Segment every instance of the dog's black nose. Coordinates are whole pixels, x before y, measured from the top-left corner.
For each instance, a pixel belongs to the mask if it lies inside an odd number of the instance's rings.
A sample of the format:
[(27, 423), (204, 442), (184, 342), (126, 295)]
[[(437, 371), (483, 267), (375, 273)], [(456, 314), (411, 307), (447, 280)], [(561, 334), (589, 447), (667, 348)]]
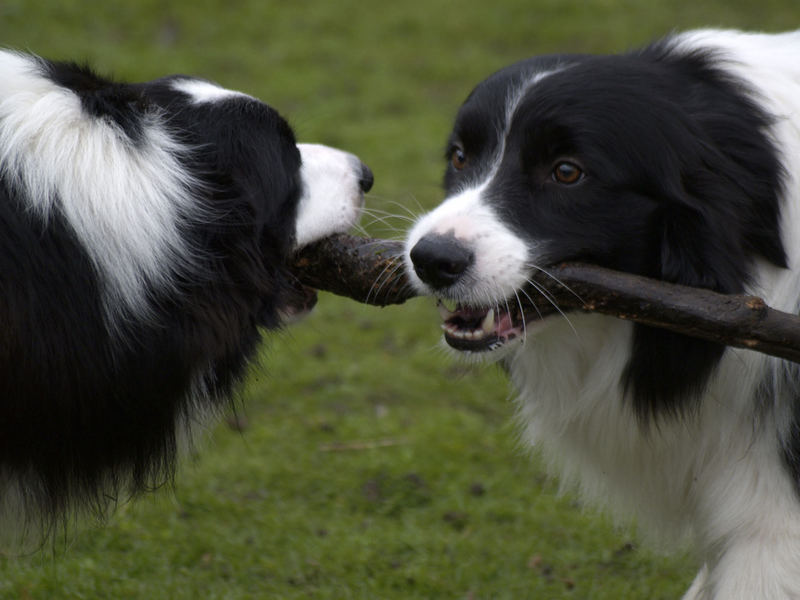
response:
[(455, 283), (464, 273), (474, 261), (474, 254), (453, 236), (426, 235), (417, 242), (410, 252), (410, 257), (416, 273), (422, 281), (435, 289), (445, 288)]
[(363, 193), (367, 193), (372, 187), (374, 183), (374, 176), (370, 168), (366, 164), (362, 163), (360, 164), (361, 170), (359, 180), (359, 185)]

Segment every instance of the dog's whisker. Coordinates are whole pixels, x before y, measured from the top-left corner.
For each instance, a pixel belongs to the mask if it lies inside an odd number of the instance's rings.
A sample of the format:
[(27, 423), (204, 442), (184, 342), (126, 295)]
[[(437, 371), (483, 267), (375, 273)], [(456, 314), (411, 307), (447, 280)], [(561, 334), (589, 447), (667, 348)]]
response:
[(369, 232), (368, 229), (374, 227), (377, 223), (382, 226), (376, 229), (380, 232), (386, 232), (392, 235), (400, 234), (404, 233), (404, 228), (396, 227), (388, 223), (382, 218), (375, 218), (362, 223), (357, 226), (357, 230), (362, 233), (365, 237), (374, 236), (374, 232)]
[[(396, 239), (374, 239), (376, 240), (359, 242), (359, 248), (362, 249), (376, 247), (386, 246), (387, 242), (402, 242), (402, 240)], [(403, 257), (403, 252), (398, 252), (392, 253), (389, 257), (390, 260), (399, 260)]]
[(530, 280), (528, 280), (528, 284), (530, 285), (540, 293), (566, 321), (569, 325), (576, 337), (580, 337), (577, 330), (565, 312), (560, 308), (558, 304), (549, 292), (541, 286)]
[[(538, 316), (540, 320), (544, 318), (542, 314), (541, 311), (535, 301), (524, 289), (518, 290), (525, 296), (536, 311)], [(538, 288), (536, 289), (541, 292)]]
[(522, 344), (525, 345), (527, 337), (527, 326), (524, 311), (523, 305), (520, 298), (516, 290), (514, 294), (517, 301), (519, 307), (523, 331), (523, 337)]
[(370, 298), (376, 298), (383, 287), (399, 269), (403, 267), (403, 263), (399, 259), (399, 255), (397, 255), (392, 258), (378, 275), (369, 290), (364, 303), (369, 303)]
[(366, 226), (360, 223), (356, 223), (353, 227), (354, 230), (360, 234), (366, 237), (368, 234), (367, 230), (365, 228)]
[[(383, 288), (392, 278), (403, 266), (401, 261), (396, 261), (394, 268), (383, 276), (383, 281), (380, 285), (375, 291), (374, 298), (378, 299), (377, 298)], [(386, 271), (386, 269), (383, 270)]]
[(416, 213), (406, 205), (402, 203), (395, 200), (386, 199), (382, 200), (389, 205), (398, 207), (400, 209), (405, 213), (407, 213), (409, 218), (413, 221), (416, 221), (420, 214), (426, 211), (416, 197), (412, 195), (411, 198), (417, 206), (418, 211)]
[(362, 208), (362, 212), (370, 216), (380, 216), (389, 219), (396, 219), (408, 222), (415, 222), (416, 218), (413, 216), (409, 216), (379, 209), (371, 206)]
[(560, 279), (547, 270), (535, 264), (529, 264), (530, 267), (542, 273), (554, 281), (574, 296), (579, 302), (584, 303), (584, 301), (579, 294), (573, 290), (573, 289)]
[(407, 216), (371, 208), (363, 208), (361, 213), (374, 220), (369, 223), (374, 223), (379, 222), (394, 230), (400, 230), (401, 228), (390, 221), (397, 220), (406, 223), (412, 223), (416, 220)]
[[(556, 300), (552, 293), (544, 287), (533, 281), (529, 279), (525, 281), (529, 286), (536, 290), (537, 293), (543, 297), (552, 305), (556, 308), (558, 308)], [(524, 290), (521, 290), (529, 300), (533, 301), (529, 295)]]

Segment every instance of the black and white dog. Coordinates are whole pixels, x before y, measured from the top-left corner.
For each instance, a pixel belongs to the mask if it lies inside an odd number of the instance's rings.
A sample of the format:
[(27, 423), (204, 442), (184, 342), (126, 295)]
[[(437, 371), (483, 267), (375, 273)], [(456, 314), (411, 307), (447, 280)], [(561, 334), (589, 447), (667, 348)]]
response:
[(558, 55), (528, 59), (494, 74), (475, 88), (459, 111), (449, 142), (445, 202), (416, 222), (407, 239), (406, 261), (417, 289), (453, 303), (443, 309), (445, 342), (466, 354), (502, 360), (520, 394), (519, 410), (528, 440), (541, 446), (551, 465), (588, 498), (601, 501), (662, 536), (690, 536), (705, 563), (685, 598), (729, 600), (800, 599), (800, 374), (794, 364), (602, 316), (575, 313), (539, 319), (533, 310), (521, 315), (519, 298), (536, 293), (529, 284), (531, 274), (559, 261), (579, 260), (668, 281), (730, 293), (749, 292), (763, 296), (771, 306), (796, 313), (800, 304), (800, 32), (776, 35), (704, 30), (670, 37), (638, 51), (612, 56)]
[(357, 220), (373, 175), (354, 155), (319, 145), (297, 145), (290, 126), (276, 111), (254, 98), (199, 79), (177, 75), (142, 84), (122, 84), (103, 79), (86, 68), (0, 50), (0, 499), (1, 533), (10, 536), (10, 522), (45, 527), (81, 511), (102, 511), (111, 501), (159, 484), (171, 475), (177, 450), (196, 425), (219, 409), (242, 376), (261, 339), (260, 330), (279, 328), (285, 316), (309, 308), (314, 294), (295, 283), (286, 262), (295, 249), (315, 239), (350, 228)]

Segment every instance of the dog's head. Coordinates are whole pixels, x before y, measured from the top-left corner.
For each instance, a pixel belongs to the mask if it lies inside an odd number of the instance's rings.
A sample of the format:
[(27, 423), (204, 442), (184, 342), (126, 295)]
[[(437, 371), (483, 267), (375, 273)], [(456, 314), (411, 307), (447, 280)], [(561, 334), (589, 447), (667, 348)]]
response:
[[(445, 342), (458, 350), (494, 356), (560, 315), (540, 320), (535, 310), (521, 311), (523, 297), (546, 306), (550, 302), (529, 283), (532, 274), (559, 262), (577, 260), (673, 282), (727, 292), (743, 290), (754, 254), (781, 266), (786, 262), (778, 231), (780, 168), (775, 150), (766, 133), (770, 119), (741, 85), (716, 67), (713, 54), (684, 53), (668, 41), (634, 54), (615, 56), (547, 56), (524, 61), (496, 73), (476, 87), (460, 109), (448, 142), (444, 203), (418, 221), (408, 236), (406, 259), (412, 281), (419, 290), (455, 304), (443, 308)], [(701, 386), (722, 348), (638, 326), (628, 369), (629, 383), (652, 404)]]
[[(220, 243), (226, 247), (217, 254), (224, 255), (236, 245), (224, 238), (233, 231), (252, 226), (259, 242), (259, 259), (267, 269), (285, 265), (295, 250), (330, 235), (347, 231), (359, 220), (365, 196), (373, 184), (373, 173), (357, 156), (341, 150), (318, 144), (297, 144), (291, 126), (274, 108), (244, 93), (223, 88), (209, 81), (181, 76), (171, 76), (157, 81), (132, 87), (150, 102), (158, 105), (163, 117), (181, 132), (182, 140), (193, 148), (187, 160), (200, 187), (205, 187), (208, 217), (219, 226), (204, 224), (203, 230), (222, 232)], [(284, 276), (283, 281), (290, 284), (281, 295), (279, 306), (282, 321), (291, 321), (309, 311), (316, 302), (316, 292)], [(211, 240), (207, 238), (202, 244), (207, 247)]]
[[(208, 288), (208, 274), (218, 279), (228, 293), (263, 282), (265, 296), (280, 295), (279, 283), (287, 277), (274, 271), (286, 265), (295, 249), (319, 238), (349, 229), (359, 219), (365, 191), (372, 185), (372, 173), (352, 154), (319, 145), (297, 144), (292, 128), (275, 109), (253, 97), (206, 80), (179, 75), (133, 84), (111, 81), (78, 64), (48, 61), (10, 51), (0, 53), (0, 71), (5, 81), (0, 112), (0, 144), (4, 158), (0, 175), (8, 174), (27, 196), (32, 211), (47, 221), (53, 212), (63, 216), (103, 280), (109, 314), (128, 313), (123, 319), (150, 312), (153, 299), (183, 284), (200, 290)], [(233, 282), (222, 281), (228, 274)]]

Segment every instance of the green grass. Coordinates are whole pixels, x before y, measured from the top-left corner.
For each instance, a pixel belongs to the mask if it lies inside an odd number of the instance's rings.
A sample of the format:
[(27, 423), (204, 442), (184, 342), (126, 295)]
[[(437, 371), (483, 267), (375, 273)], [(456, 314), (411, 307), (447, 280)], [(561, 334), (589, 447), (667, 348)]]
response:
[[(271, 340), (243, 392), (238, 422), (210, 430), (198, 452), (183, 463), (174, 486), (121, 507), (105, 526), (84, 525), (55, 550), (21, 557), (0, 556), (0, 599), (46, 599), (445, 598), (468, 599), (510, 598), (651, 599), (679, 597), (696, 568), (688, 557), (659, 557), (631, 543), (633, 537), (563, 494), (518, 441), (509, 386), (499, 371), (461, 367), (439, 351), (435, 312), (425, 299), (377, 310), (324, 295), (315, 314), (289, 332)], [(399, 214), (433, 206), (438, 200), (442, 147), (456, 108), (476, 82), (500, 66), (541, 51), (620, 51), (677, 28), (710, 25), (776, 30), (800, 23), (800, 9), (794, 0), (729, 0), (656, 2), (627, 0), (548, 0), (507, 2), (416, 0), (392, 3), (230, 0), (112, 2), (0, 0), (0, 43), (52, 57), (85, 59), (123, 79), (149, 79), (172, 71), (202, 75), (269, 100), (289, 118), (302, 140), (339, 145), (360, 155), (377, 174), (370, 207)], [(375, 235), (401, 235), (376, 224), (368, 228)], [(398, 217), (391, 226), (402, 229), (407, 224)]]

